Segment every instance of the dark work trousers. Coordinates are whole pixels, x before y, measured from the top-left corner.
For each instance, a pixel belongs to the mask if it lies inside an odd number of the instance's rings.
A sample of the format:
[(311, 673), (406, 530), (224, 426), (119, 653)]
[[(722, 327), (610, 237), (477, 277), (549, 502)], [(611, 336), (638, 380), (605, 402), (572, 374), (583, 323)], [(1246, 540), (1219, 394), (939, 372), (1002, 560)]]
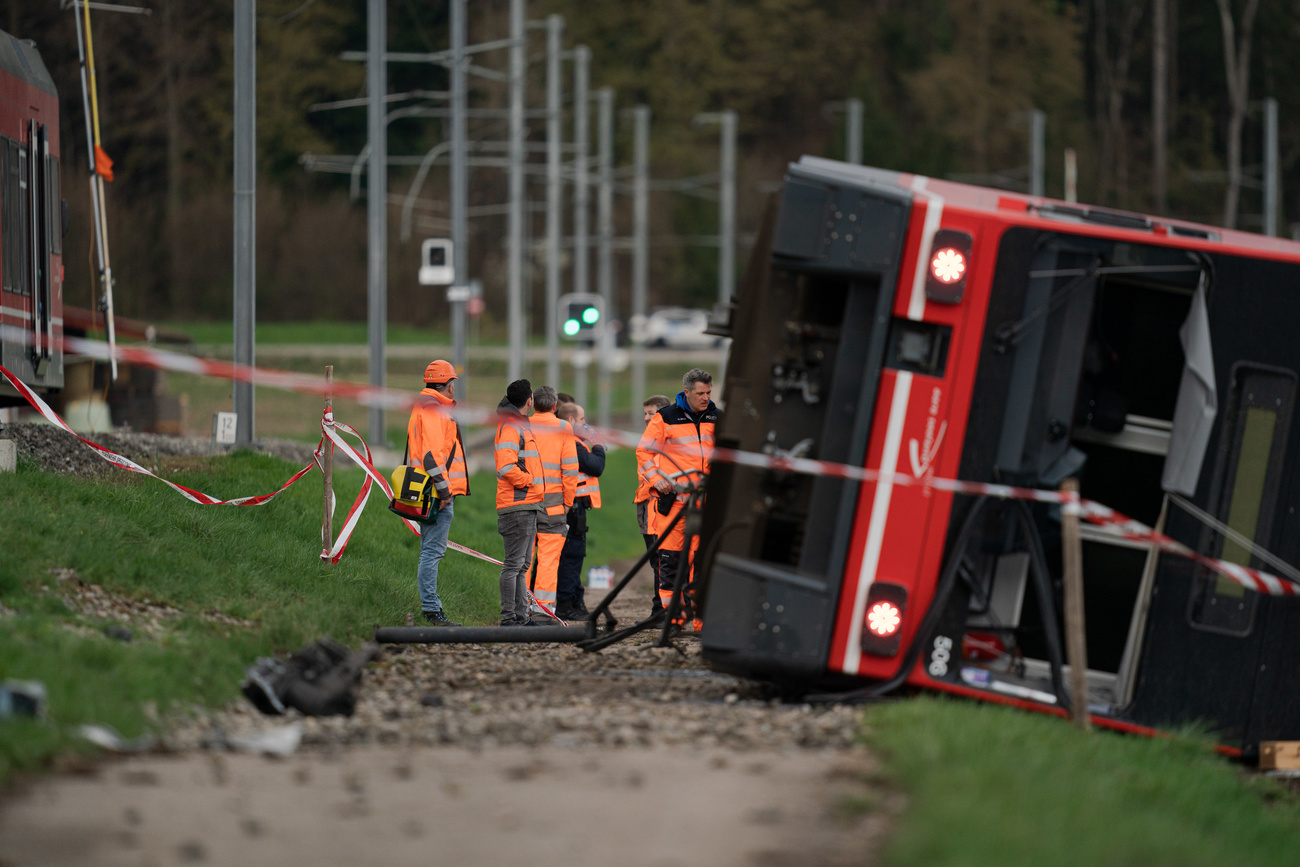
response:
[(587, 514), (587, 504), (591, 501), (586, 496), (577, 500), (567, 513), (568, 532), (560, 557), (558, 571), (556, 604), (569, 603), (583, 602), (584, 588), (581, 582), (581, 574), (586, 552)]
[(524, 621), (528, 620), (528, 575), (537, 528), (538, 511), (516, 511), (498, 515), (498, 529), (503, 538), (504, 556), (499, 581), (501, 601), (501, 618), (503, 622), (511, 620)]
[[(659, 611), (663, 606), (658, 592), (659, 580), (659, 553), (656, 552), (651, 555), (649, 564), (652, 569), (653, 582), (652, 601), (652, 613)], [(647, 551), (654, 545), (657, 537), (652, 534), (643, 534), (643, 539), (645, 543)]]
[[(678, 581), (689, 582), (690, 577), (691, 561), (682, 551), (668, 550), (660, 550), (657, 557), (660, 569), (658, 580), (658, 595), (662, 605), (667, 608)], [(687, 584), (683, 592), (677, 620), (682, 623), (694, 618), (694, 590)]]
[(575, 533), (571, 531), (566, 538), (559, 562), (557, 597), (557, 605), (583, 601), (584, 588), (581, 582), (581, 574), (586, 552), (586, 533)]

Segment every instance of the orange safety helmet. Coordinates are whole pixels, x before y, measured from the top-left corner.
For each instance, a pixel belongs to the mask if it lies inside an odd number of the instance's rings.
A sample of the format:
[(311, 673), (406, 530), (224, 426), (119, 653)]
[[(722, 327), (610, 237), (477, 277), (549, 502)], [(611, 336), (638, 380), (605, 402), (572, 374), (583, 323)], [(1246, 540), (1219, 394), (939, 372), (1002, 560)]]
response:
[(432, 362), (426, 367), (424, 375), (424, 382), (434, 384), (442, 384), (454, 379), (458, 378), (454, 366), (450, 363), (444, 360), (439, 359)]

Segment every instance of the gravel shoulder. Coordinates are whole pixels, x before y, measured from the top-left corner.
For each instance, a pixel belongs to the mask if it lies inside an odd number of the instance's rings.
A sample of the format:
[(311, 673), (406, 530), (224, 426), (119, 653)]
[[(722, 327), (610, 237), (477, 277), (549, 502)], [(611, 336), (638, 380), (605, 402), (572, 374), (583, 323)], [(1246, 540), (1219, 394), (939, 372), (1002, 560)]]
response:
[[(875, 760), (861, 744), (858, 709), (780, 704), (761, 685), (709, 671), (690, 636), (671, 648), (655, 648), (647, 635), (596, 654), (556, 645), (422, 646), (389, 649), (365, 672), (352, 717), (264, 717), (243, 701), (176, 722), (165, 737), (165, 754), (105, 758), (73, 771), (17, 784), (0, 801), (0, 864), (381, 864), (423, 859), (441, 863), (494, 865), (521, 858), (538, 865), (595, 863), (757, 865), (870, 864), (902, 801), (875, 780)], [(278, 759), (232, 751), (229, 745), (289, 725), (301, 727), (301, 744), (291, 757)], [(620, 621), (629, 623), (647, 603), (645, 592), (616, 606)]]

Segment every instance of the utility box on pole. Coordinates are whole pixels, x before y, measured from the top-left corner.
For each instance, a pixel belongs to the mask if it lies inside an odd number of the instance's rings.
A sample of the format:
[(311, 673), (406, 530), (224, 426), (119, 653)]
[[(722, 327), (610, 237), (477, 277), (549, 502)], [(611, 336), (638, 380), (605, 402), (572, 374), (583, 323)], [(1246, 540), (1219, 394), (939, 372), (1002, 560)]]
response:
[(421, 257), (421, 264), (418, 274), (419, 285), (452, 285), (455, 281), (455, 274), (453, 252), (453, 242), (449, 239), (427, 239), (422, 242)]

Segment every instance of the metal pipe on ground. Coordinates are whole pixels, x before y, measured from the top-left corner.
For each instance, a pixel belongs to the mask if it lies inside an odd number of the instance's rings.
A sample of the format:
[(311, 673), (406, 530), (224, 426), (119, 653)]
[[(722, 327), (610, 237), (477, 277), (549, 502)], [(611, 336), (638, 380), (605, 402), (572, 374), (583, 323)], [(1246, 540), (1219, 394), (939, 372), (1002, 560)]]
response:
[(373, 640), (382, 644), (473, 644), (496, 643), (574, 643), (594, 637), (595, 630), (584, 625), (524, 627), (517, 626), (457, 627), (375, 627)]

